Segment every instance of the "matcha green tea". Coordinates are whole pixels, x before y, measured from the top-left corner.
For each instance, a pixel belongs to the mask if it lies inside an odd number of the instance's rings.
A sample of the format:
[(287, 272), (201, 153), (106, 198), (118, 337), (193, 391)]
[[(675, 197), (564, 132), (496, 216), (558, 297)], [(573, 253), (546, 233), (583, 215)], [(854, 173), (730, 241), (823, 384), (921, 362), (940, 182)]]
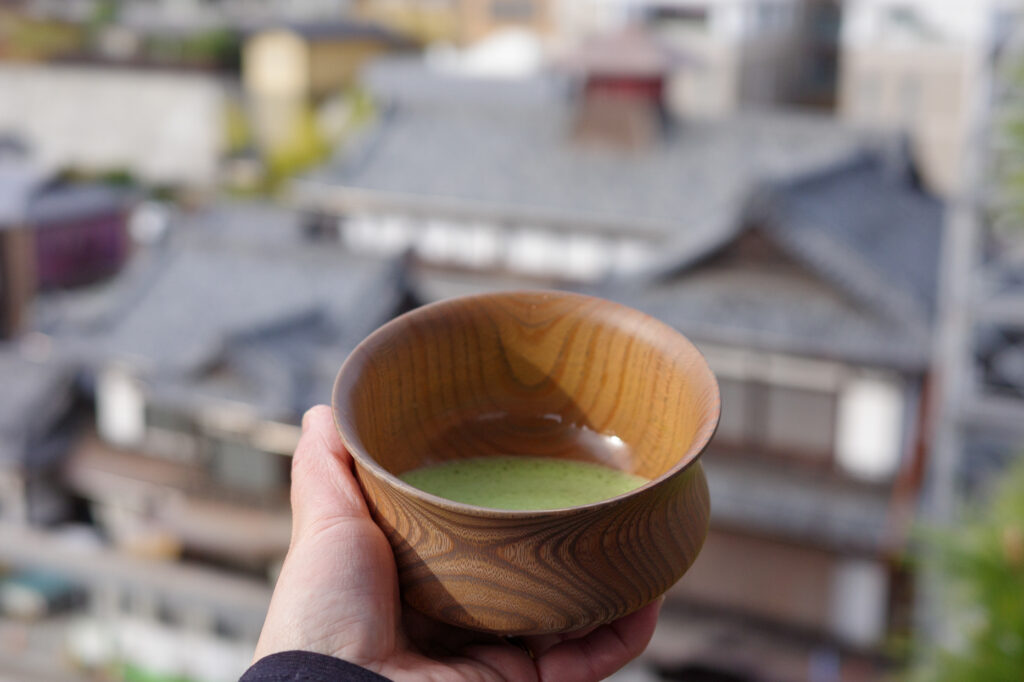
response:
[(562, 508), (595, 502), (622, 494), (643, 485), (648, 479), (599, 464), (546, 457), (512, 456), (491, 456), (452, 461), (411, 470), (399, 476), (402, 480), (424, 491), (461, 503), (508, 510), (536, 510)]

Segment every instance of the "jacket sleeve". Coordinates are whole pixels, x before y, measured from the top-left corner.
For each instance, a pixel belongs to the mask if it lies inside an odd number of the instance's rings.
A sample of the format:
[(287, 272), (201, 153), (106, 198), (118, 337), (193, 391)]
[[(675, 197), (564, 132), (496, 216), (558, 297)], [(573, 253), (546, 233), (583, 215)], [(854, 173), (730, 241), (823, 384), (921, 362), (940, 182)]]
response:
[(389, 682), (387, 678), (341, 659), (317, 653), (302, 651), (288, 651), (269, 655), (257, 661), (244, 673), (239, 682)]

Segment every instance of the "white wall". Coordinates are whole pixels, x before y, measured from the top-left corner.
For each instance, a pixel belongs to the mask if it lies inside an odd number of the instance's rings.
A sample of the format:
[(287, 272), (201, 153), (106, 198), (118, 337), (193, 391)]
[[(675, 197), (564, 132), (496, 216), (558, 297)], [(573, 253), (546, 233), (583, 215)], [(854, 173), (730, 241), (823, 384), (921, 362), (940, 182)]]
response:
[(127, 169), (147, 182), (195, 186), (214, 182), (223, 145), (225, 86), (217, 76), (102, 67), (37, 65), (0, 65), (0, 129), (22, 135), (30, 142), (40, 164), (48, 168), (75, 167), (94, 171)]
[(860, 126), (891, 132), (908, 132), (927, 188), (947, 196), (956, 192), (961, 181), (964, 153), (969, 143), (967, 126), (978, 70), (982, 67), (990, 34), (999, 28), (1000, 17), (1009, 12), (1021, 13), (1019, 2), (1007, 0), (845, 0), (841, 37), (839, 116)]
[[(986, 38), (993, 12), (1012, 9), (1015, 3), (1005, 0), (846, 0), (843, 6), (844, 19), (841, 30), (841, 42), (845, 45), (860, 46), (884, 42), (895, 43), (924, 41), (978, 47)], [(932, 31), (932, 35), (927, 38), (894, 24), (891, 19), (893, 8), (908, 10)]]
[(439, 265), (450, 265), (482, 270), (504, 269), (527, 275), (558, 278), (569, 281), (592, 282), (611, 274), (628, 274), (640, 271), (653, 260), (655, 247), (641, 240), (610, 235), (552, 230), (539, 225), (499, 226), (485, 222), (439, 219), (415, 219), (404, 215), (361, 212), (348, 217), (341, 223), (341, 238), (346, 247), (355, 252), (396, 255), (410, 249), (423, 261)]

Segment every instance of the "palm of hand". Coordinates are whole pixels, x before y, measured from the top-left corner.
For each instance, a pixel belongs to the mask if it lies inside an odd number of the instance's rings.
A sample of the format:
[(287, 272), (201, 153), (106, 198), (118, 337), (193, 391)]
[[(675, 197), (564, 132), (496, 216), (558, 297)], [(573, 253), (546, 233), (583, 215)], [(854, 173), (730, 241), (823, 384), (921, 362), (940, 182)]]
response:
[(609, 675), (641, 652), (649, 640), (657, 618), (657, 603), (590, 632), (524, 638), (524, 643), (531, 653), (501, 638), (448, 626), (401, 607), (394, 559), (386, 538), (371, 519), (351, 469), (351, 460), (335, 432), (329, 408), (320, 406), (310, 411), (304, 420), (304, 434), (294, 457), (292, 475), (293, 534), (291, 546), (281, 572), (256, 652), (257, 659), (274, 652), (299, 649), (336, 656), (396, 680), (470, 680), (482, 682), (553, 680), (564, 682), (597, 680)]

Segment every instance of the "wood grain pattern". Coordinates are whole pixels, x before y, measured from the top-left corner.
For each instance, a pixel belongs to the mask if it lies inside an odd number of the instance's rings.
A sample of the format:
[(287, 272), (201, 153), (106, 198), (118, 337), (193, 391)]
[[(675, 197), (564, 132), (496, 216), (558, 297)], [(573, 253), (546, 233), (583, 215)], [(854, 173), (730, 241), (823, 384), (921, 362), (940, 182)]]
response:
[[(696, 558), (707, 532), (709, 504), (706, 480), (697, 459), (716, 428), (720, 407), (717, 383), (697, 349), (679, 333), (640, 312), (601, 299), (559, 292), (511, 292), (453, 299), (421, 308), (388, 323), (360, 344), (343, 366), (334, 388), (334, 414), (341, 435), (356, 460), (356, 471), (374, 516), (394, 548), (403, 598), (419, 611), (453, 624), (501, 634), (531, 634), (567, 631), (615, 619), (656, 598), (671, 586)], [(612, 499), (572, 508), (539, 512), (494, 510), (456, 503), (417, 490), (395, 476), (413, 468), (450, 459), (511, 454), (592, 459), (654, 479), (637, 490)], [(579, 434), (614, 434), (630, 447), (618, 449), (580, 447)]]

